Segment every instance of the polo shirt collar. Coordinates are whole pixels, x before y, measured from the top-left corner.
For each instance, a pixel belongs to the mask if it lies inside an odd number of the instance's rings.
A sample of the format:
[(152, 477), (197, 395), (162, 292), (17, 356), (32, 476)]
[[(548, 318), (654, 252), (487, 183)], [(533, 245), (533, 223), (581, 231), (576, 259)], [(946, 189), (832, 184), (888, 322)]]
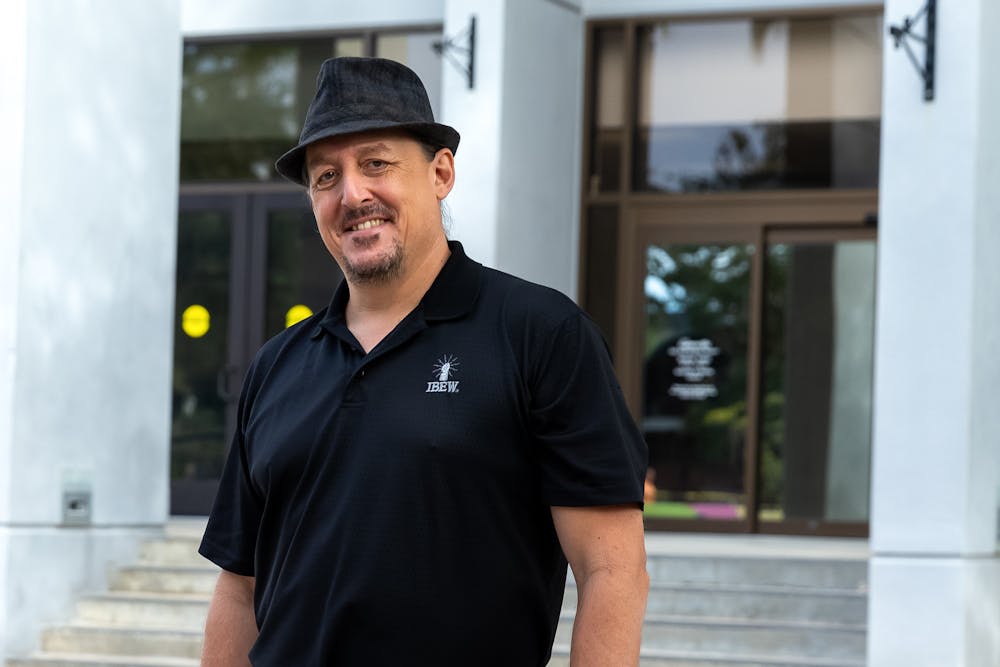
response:
[(429, 320), (445, 320), (459, 318), (469, 313), (477, 300), (481, 285), (481, 265), (467, 257), (460, 242), (449, 240), (450, 256), (422, 300), (425, 318)]
[[(481, 285), (480, 264), (467, 257), (462, 244), (456, 241), (449, 241), (450, 256), (421, 301), (417, 309), (422, 308), (425, 320), (432, 321), (455, 319), (463, 316), (471, 311), (478, 297)], [(346, 329), (345, 309), (349, 298), (349, 288), (346, 280), (342, 280), (335, 292), (327, 309), (326, 314), (313, 334), (314, 338), (321, 333), (321, 328), (336, 335), (340, 329)]]

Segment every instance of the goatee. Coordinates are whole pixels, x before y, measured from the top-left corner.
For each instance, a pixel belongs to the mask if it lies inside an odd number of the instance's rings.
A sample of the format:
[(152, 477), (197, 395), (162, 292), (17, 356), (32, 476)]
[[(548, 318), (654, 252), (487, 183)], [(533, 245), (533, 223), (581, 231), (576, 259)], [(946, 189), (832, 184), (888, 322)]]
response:
[(350, 283), (374, 285), (392, 282), (402, 274), (403, 264), (403, 247), (398, 239), (393, 239), (391, 247), (378, 258), (362, 263), (354, 264), (345, 256), (343, 270)]

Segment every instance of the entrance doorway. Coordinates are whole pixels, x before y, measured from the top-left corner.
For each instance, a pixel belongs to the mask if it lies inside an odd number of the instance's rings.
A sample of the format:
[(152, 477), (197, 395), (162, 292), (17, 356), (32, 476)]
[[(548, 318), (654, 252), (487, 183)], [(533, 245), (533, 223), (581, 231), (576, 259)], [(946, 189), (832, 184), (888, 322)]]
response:
[[(647, 526), (665, 529), (843, 535), (864, 535), (867, 530), (875, 296), (876, 228), (835, 222), (831, 200), (819, 208), (757, 198), (754, 205), (729, 214), (720, 203), (726, 200), (636, 206), (627, 211), (619, 231), (619, 313), (614, 334), (621, 382), (649, 446)], [(865, 200), (840, 202), (847, 211)]]
[(175, 515), (203, 515), (209, 513), (236, 423), (238, 398), (243, 377), (257, 349), (266, 339), (326, 306), (342, 275), (319, 237), (304, 193), (259, 189), (238, 191), (182, 190), (179, 206), (175, 312), (170, 511)]
[(874, 301), (883, 29), (881, 13), (875, 8), (843, 8), (776, 14), (653, 16), (594, 20), (587, 26), (583, 168), (581, 187), (581, 301), (609, 341), (627, 400), (649, 443), (646, 526), (663, 530), (769, 532), (858, 536), (867, 534)]

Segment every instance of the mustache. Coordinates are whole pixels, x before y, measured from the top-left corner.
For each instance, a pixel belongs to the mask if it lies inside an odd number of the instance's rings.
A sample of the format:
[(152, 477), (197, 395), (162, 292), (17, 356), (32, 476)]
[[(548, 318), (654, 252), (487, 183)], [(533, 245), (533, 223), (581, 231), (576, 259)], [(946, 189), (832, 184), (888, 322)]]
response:
[(344, 222), (349, 225), (357, 221), (372, 218), (378, 218), (390, 220), (394, 219), (394, 211), (389, 207), (379, 202), (377, 202), (354, 209), (347, 209), (344, 214)]

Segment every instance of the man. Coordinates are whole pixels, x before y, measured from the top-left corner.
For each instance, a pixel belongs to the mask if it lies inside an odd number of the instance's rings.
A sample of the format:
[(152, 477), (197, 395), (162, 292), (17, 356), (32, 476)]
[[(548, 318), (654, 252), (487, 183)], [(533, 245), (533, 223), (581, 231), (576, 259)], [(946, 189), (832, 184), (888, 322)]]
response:
[(590, 320), (565, 296), (476, 264), (443, 231), (439, 206), (454, 185), (458, 132), (434, 121), (423, 85), (410, 69), (386, 59), (339, 58), (324, 62), (298, 145), (275, 164), (281, 175), (306, 187), (323, 242), (346, 276), (327, 308), (264, 344), (248, 373), (240, 401), (237, 431), (200, 552), (222, 568), (207, 624), (203, 665), (313, 666), (454, 665), (541, 667), (549, 661), (569, 560), (579, 589), (570, 656), (574, 665), (635, 666), (648, 585), (641, 515), (646, 449), (626, 410), (603, 342)]

